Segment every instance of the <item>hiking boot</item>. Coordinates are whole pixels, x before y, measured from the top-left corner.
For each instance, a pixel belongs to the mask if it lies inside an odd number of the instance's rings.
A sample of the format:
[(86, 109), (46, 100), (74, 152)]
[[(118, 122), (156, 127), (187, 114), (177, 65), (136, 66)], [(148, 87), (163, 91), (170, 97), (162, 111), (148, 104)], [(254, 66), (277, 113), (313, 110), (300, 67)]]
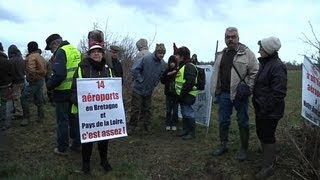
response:
[(54, 154), (61, 156), (67, 156), (68, 155), (67, 152), (62, 152), (57, 149), (59, 148), (54, 148), (54, 152), (53, 150)]
[(23, 126), (24, 127), (28, 125), (29, 123), (29, 119), (25, 118), (24, 117), (20, 124), (20, 126)]

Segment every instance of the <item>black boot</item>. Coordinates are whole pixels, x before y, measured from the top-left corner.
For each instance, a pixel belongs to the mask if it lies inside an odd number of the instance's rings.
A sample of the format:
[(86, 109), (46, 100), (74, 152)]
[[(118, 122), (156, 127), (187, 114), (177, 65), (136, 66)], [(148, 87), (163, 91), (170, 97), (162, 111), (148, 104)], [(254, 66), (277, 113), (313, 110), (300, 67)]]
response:
[(275, 144), (263, 144), (263, 157), (262, 168), (255, 176), (256, 179), (265, 179), (273, 175), (274, 173), (274, 169), (275, 151)]
[(248, 159), (248, 154), (249, 138), (249, 129), (243, 128), (239, 128), (240, 135), (240, 139), (241, 145), (239, 152), (236, 158), (239, 161), (243, 161)]
[(228, 136), (229, 128), (225, 128), (221, 127), (219, 129), (220, 142), (220, 146), (213, 152), (213, 156), (220, 156), (227, 152), (228, 152), (228, 148), (227, 146), (228, 140)]
[(188, 129), (188, 120), (185, 118), (182, 119), (182, 123), (183, 129), (181, 133), (180, 132), (178, 136), (181, 137), (182, 137), (188, 134), (189, 130)]
[(108, 140), (104, 140), (99, 142), (98, 143), (98, 148), (100, 156), (100, 160), (101, 160), (100, 164), (106, 172), (108, 172), (112, 170), (112, 168), (108, 161)]
[(92, 151), (93, 143), (83, 143), (82, 146), (82, 170), (84, 173), (85, 174), (90, 174), (90, 162)]
[(90, 168), (90, 161), (85, 162), (87, 161), (83, 161), (82, 164), (82, 170), (84, 174), (90, 174), (91, 169)]
[(196, 138), (195, 137), (195, 124), (196, 126), (195, 121), (195, 119), (193, 118), (188, 118), (187, 120), (188, 124), (188, 128), (187, 129), (189, 130), (187, 134), (182, 137), (184, 140), (188, 140)]

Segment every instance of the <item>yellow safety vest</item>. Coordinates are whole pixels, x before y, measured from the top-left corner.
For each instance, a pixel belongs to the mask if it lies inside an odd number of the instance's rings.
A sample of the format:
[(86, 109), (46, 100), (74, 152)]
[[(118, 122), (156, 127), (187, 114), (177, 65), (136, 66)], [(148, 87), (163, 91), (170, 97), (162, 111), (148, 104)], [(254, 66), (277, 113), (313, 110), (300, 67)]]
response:
[(61, 49), (65, 50), (66, 58), (67, 61), (66, 64), (67, 75), (65, 79), (59, 86), (54, 89), (56, 90), (67, 90), (71, 89), (72, 81), (73, 76), (75, 71), (78, 66), (78, 65), (81, 60), (81, 53), (75, 48), (72, 45), (68, 44), (69, 45), (62, 46)]
[[(78, 109), (76, 105), (74, 104), (72, 104), (71, 111), (72, 114), (77, 114), (78, 113)], [(80, 66), (78, 69), (78, 78), (82, 78), (82, 71)], [(109, 70), (110, 77), (113, 77), (113, 74), (111, 68), (108, 68)]]
[[(184, 78), (185, 65), (181, 68), (180, 68), (176, 76), (175, 81), (175, 86), (176, 94), (180, 96), (181, 90), (183, 86), (186, 81)], [(193, 96), (197, 96), (198, 93), (197, 88), (195, 85), (191, 88), (193, 89), (189, 92), (187, 93)], [(195, 83), (197, 83), (197, 78), (196, 76)], [(193, 63), (189, 63), (191, 64), (194, 66), (196, 66), (192, 64)], [(198, 73), (197, 71), (197, 75), (198, 77)]]

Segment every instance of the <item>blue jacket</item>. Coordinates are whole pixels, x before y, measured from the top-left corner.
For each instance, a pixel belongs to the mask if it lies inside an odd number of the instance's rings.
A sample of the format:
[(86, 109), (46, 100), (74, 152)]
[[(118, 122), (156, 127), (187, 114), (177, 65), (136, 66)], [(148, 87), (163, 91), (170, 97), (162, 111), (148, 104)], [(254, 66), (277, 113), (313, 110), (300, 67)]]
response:
[(152, 95), (152, 92), (159, 82), (161, 76), (165, 70), (165, 63), (163, 59), (160, 59), (156, 57), (154, 53), (147, 55), (143, 57), (137, 62), (132, 67), (131, 71), (133, 78), (133, 91), (138, 94), (142, 96), (147, 96)]

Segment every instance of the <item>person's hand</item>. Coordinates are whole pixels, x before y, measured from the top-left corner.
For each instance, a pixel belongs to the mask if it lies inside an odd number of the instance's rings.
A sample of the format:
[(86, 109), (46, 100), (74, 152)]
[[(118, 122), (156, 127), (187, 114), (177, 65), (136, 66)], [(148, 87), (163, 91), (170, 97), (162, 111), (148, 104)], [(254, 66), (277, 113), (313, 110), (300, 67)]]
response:
[(166, 75), (171, 75), (176, 73), (178, 71), (174, 70), (167, 73), (169, 74)]

